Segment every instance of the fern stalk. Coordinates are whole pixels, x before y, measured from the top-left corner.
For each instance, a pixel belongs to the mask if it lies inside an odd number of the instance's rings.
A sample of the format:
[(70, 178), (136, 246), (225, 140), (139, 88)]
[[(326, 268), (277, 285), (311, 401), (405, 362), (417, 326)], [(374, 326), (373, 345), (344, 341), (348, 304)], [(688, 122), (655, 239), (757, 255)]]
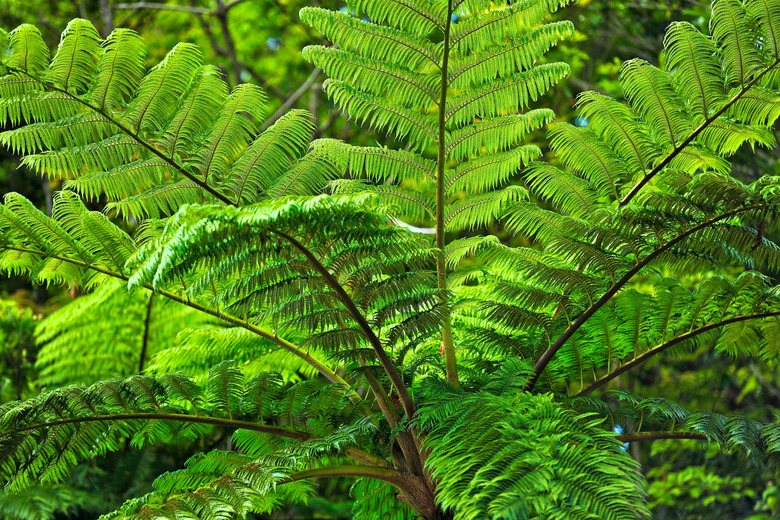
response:
[(139, 374), (143, 373), (145, 361), (146, 360), (149, 338), (150, 324), (154, 299), (154, 292), (150, 292), (150, 296), (147, 305), (144, 323), (144, 331), (143, 333), (141, 350), (139, 356), (139, 361), (138, 372)]
[(639, 261), (630, 269), (599, 298), (582, 313), (576, 320), (569, 325), (545, 351), (539, 358), (534, 366), (534, 373), (524, 387), (526, 391), (532, 390), (539, 378), (555, 355), (561, 348), (574, 334), (585, 323), (640, 271), (663, 253), (693, 234), (726, 219), (745, 212), (773, 207), (777, 207), (777, 204), (765, 204), (748, 206), (724, 213), (706, 221), (680, 234)]
[(735, 323), (753, 320), (758, 320), (767, 318), (780, 316), (780, 311), (773, 311), (742, 316), (738, 316), (717, 322), (708, 324), (697, 328), (654, 347), (633, 358), (607, 374), (598, 379), (585, 388), (575, 394), (577, 396), (587, 396), (595, 390), (603, 386), (623, 373), (643, 363), (658, 354), (677, 344), (693, 338), (703, 333)]
[(111, 422), (135, 420), (156, 420), (195, 423), (237, 429), (244, 429), (286, 438), (300, 440), (306, 440), (312, 438), (310, 434), (281, 427), (263, 425), (252, 422), (234, 420), (215, 417), (168, 413), (126, 413), (124, 414), (98, 415), (70, 418), (45, 422), (0, 432), (0, 438), (6, 437), (25, 432), (62, 425), (96, 422)]
[(441, 96), (439, 101), (437, 157), (436, 198), (436, 246), (438, 250), (437, 259), (437, 281), (441, 296), (441, 300), (444, 310), (442, 318), (442, 346), (445, 359), (447, 380), (455, 386), (459, 385), (456, 357), (452, 332), (451, 316), (447, 293), (447, 275), (444, 254), (446, 244), (445, 239), (445, 172), (446, 150), (445, 136), (446, 132), (446, 106), (448, 86), (448, 71), (450, 48), (450, 33), (453, 10), (452, 0), (448, 0), (448, 5), (445, 26), (443, 33), (443, 55), (441, 67)]
[[(398, 392), (407, 416), (412, 418), (415, 413), (414, 404), (403, 381), (385, 351), (373, 330), (355, 304), (340, 284), (315, 256), (310, 250), (292, 237), (278, 230), (271, 231), (289, 243), (304, 255), (318, 273), (325, 279), (328, 284), (337, 294), (341, 301), (362, 329), (373, 349), (383, 368)], [(377, 395), (378, 401), (381, 396)]]
[(707, 440), (707, 436), (703, 434), (691, 432), (667, 432), (645, 432), (619, 435), (615, 438), (622, 442), (632, 442), (648, 440), (671, 440), (675, 439), (682, 440)]
[(623, 207), (629, 203), (653, 177), (663, 170), (672, 160), (693, 143), (696, 138), (740, 99), (768, 73), (773, 70), (780, 64), (780, 58), (778, 58), (771, 65), (766, 67), (748, 83), (743, 85), (739, 92), (731, 98), (715, 113), (698, 126), (685, 140), (678, 145), (660, 162), (654, 167), (620, 200), (619, 207)]

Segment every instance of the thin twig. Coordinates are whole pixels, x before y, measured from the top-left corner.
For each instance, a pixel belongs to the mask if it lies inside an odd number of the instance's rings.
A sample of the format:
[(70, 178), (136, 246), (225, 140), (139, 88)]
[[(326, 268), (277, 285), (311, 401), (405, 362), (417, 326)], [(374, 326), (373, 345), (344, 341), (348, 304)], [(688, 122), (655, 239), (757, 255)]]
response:
[(260, 132), (264, 131), (286, 113), (289, 108), (293, 106), (314, 83), (322, 72), (321, 68), (315, 68), (309, 76), (299, 88), (292, 94), (285, 101), (264, 123), (260, 128)]

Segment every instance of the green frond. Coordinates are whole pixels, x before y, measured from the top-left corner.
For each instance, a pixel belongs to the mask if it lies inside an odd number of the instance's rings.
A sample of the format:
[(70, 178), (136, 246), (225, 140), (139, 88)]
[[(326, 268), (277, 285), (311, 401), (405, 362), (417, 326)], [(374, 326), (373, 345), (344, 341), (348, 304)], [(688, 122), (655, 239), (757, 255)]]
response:
[(577, 107), (583, 117), (587, 118), (589, 128), (601, 139), (620, 157), (629, 164), (633, 171), (645, 171), (652, 160), (659, 152), (653, 143), (644, 126), (628, 106), (595, 91), (588, 91), (581, 94), (577, 100)]
[(234, 200), (244, 203), (258, 202), (260, 194), (267, 193), (269, 189), (280, 177), (284, 176), (290, 163), (300, 158), (306, 151), (314, 131), (313, 123), (310, 116), (307, 112), (295, 110), (284, 115), (269, 128), (259, 136), (255, 140), (232, 166), (228, 175), (228, 189)]
[(607, 401), (597, 401), (586, 398), (574, 398), (565, 403), (580, 411), (592, 411), (611, 420), (613, 424), (621, 424), (634, 423), (636, 435), (657, 431), (675, 433), (691, 433), (703, 435), (708, 442), (718, 445), (727, 452), (736, 453), (744, 458), (763, 465), (775, 466), (779, 461), (780, 447), (778, 435), (780, 424), (763, 424), (758, 421), (738, 416), (729, 417), (709, 411), (701, 411), (691, 412), (675, 402), (662, 398), (644, 398), (627, 392), (614, 390), (606, 393)]
[(676, 76), (684, 97), (690, 100), (702, 117), (707, 118), (725, 102), (725, 83), (716, 45), (711, 39), (702, 34), (690, 24), (683, 22), (678, 22), (670, 25), (667, 31), (664, 44), (666, 51), (666, 68)]
[(34, 28), (23, 26), (11, 35), (12, 53), (4, 60), (9, 70), (0, 77), (0, 123), (11, 122), (14, 128), (0, 134), (0, 143), (23, 156), (23, 164), (39, 174), (68, 181), (68, 187), (92, 199), (103, 197), (123, 216), (137, 219), (167, 217), (185, 203), (216, 201), (226, 203), (254, 202), (262, 198), (320, 191), (336, 174), (326, 154), (316, 146), (308, 147), (313, 131), (313, 122), (299, 111), (294, 111), (262, 134), (258, 134), (267, 110), (267, 98), (259, 87), (244, 84), (228, 95), (227, 86), (215, 67), (203, 65), (200, 51), (193, 44), (179, 44), (146, 73), (144, 43), (133, 30), (117, 29), (103, 42), (89, 22), (75, 19), (63, 34), (60, 47), (45, 74), (28, 73), (13, 52), (28, 53), (31, 60), (47, 60), (48, 55), (35, 50), (40, 37)]
[(736, 0), (718, 0), (712, 3), (712, 16), (710, 24), (710, 29), (713, 37), (721, 49), (725, 71), (730, 82), (735, 82), (739, 84), (746, 84), (756, 69), (760, 68), (762, 64), (758, 48), (754, 45), (753, 38), (754, 34), (748, 23), (748, 17), (743, 3)]
[(62, 36), (57, 52), (45, 76), (46, 80), (61, 88), (78, 93), (82, 93), (86, 91), (90, 84), (100, 51), (100, 37), (97, 31), (90, 22), (80, 19), (75, 19), (69, 23)]
[[(204, 321), (204, 316), (182, 305), (166, 305), (164, 300), (145, 290), (128, 291), (121, 282), (103, 284), (95, 292), (84, 296), (46, 317), (36, 329), (36, 339), (43, 345), (36, 360), (39, 375), (38, 384), (48, 388), (73, 384), (87, 384), (94, 381), (116, 377), (127, 377), (150, 369), (150, 360), (156, 355), (178, 350), (176, 338), (182, 328), (193, 327)], [(186, 367), (195, 373), (182, 359), (179, 367)], [(115, 309), (123, 309), (118, 314)]]
[(267, 198), (281, 198), (291, 196), (301, 196), (321, 192), (323, 187), (331, 180), (337, 177), (339, 173), (330, 159), (326, 145), (321, 141), (316, 141), (311, 144), (308, 153), (294, 161), (288, 169), (273, 180), (264, 194)]
[(488, 192), (506, 184), (509, 179), (521, 171), (522, 167), (541, 155), (541, 151), (537, 146), (531, 145), (517, 147), (507, 152), (486, 155), (463, 163), (453, 170), (446, 172), (445, 193), (453, 195), (459, 192), (465, 192), (469, 194), (478, 194)]
[(550, 145), (564, 165), (578, 173), (590, 181), (595, 191), (602, 197), (608, 197), (615, 200), (620, 198), (621, 188), (631, 180), (631, 172), (625, 163), (607, 146), (588, 129), (575, 127), (565, 123), (561, 123), (552, 127), (549, 133), (551, 138)]
[(241, 366), (244, 373), (250, 376), (272, 369), (279, 370), (282, 377), (286, 380), (298, 380), (298, 374), (313, 375), (311, 368), (290, 352), (282, 350), (275, 344), (243, 329), (235, 328), (216, 328), (212, 327), (192, 328), (197, 322), (189, 318), (187, 322), (178, 324), (173, 339), (155, 343), (156, 347), (147, 364), (150, 373), (181, 372), (191, 374), (198, 380), (205, 380), (208, 369), (224, 359), (232, 359)]
[(452, 96), (447, 99), (446, 116), (447, 125), (457, 127), (470, 122), (476, 117), (487, 118), (499, 116), (511, 111), (527, 109), (531, 101), (535, 101), (560, 80), (568, 76), (571, 67), (564, 63), (550, 63), (536, 66), (530, 69), (508, 77), (494, 80), (491, 84), (459, 96)]
[(159, 145), (166, 150), (169, 156), (174, 157), (178, 151), (190, 151), (197, 148), (199, 135), (207, 130), (213, 122), (213, 114), (218, 111), (225, 101), (228, 94), (226, 82), (222, 81), (219, 70), (211, 66), (203, 66), (193, 79), (186, 96), (180, 99), (175, 112), (161, 136)]
[(255, 135), (256, 127), (266, 114), (267, 98), (260, 88), (250, 84), (243, 84), (236, 87), (232, 93), (228, 96), (207, 135), (204, 146), (190, 163), (199, 171), (204, 181), (208, 181), (209, 177), (219, 180), (223, 179), (226, 174), (231, 163), (239, 157), (246, 147), (250, 139)]
[(143, 76), (145, 69), (145, 54), (143, 42), (137, 33), (129, 29), (120, 28), (113, 31), (103, 43), (104, 50), (98, 61), (97, 72), (94, 83), (89, 95), (89, 100), (99, 107), (105, 109), (119, 108), (135, 93), (138, 83)]
[(349, 14), (313, 7), (304, 7), (299, 14), (301, 21), (310, 25), (344, 50), (372, 60), (379, 60), (412, 69), (422, 65), (430, 66), (439, 62), (441, 53), (440, 46), (420, 37), (411, 35), (396, 29), (363, 21)]
[(591, 214), (598, 205), (599, 195), (592, 184), (584, 179), (545, 163), (533, 162), (524, 172), (530, 191), (535, 195), (549, 201), (560, 211), (572, 216), (581, 217)]
[(445, 260), (450, 267), (454, 268), (458, 266), (463, 258), (473, 254), (485, 247), (490, 247), (490, 243), (494, 245), (498, 243), (498, 239), (492, 235), (486, 236), (477, 236), (455, 240), (447, 244), (445, 251)]
[[(758, 87), (753, 87), (737, 99), (729, 108), (728, 115), (739, 121), (743, 121), (745, 124), (757, 126), (767, 126), (773, 124), (780, 116), (780, 94), (774, 90)], [(736, 88), (731, 91), (732, 96), (740, 90)]]
[(39, 31), (35, 26), (28, 24), (23, 24), (9, 33), (9, 41), (8, 50), (3, 58), (3, 64), (7, 67), (12, 67), (30, 75), (35, 76), (43, 72), (48, 65), (50, 56), (49, 51), (42, 39)]
[(530, 202), (520, 201), (509, 205), (504, 214), (504, 224), (508, 230), (514, 233), (536, 239), (545, 243), (551, 239), (569, 235), (576, 236), (586, 230), (585, 222), (573, 219), (554, 211), (546, 210)]
[(451, 160), (458, 161), (483, 154), (492, 154), (507, 151), (521, 142), (524, 137), (532, 131), (540, 128), (554, 121), (554, 113), (548, 109), (537, 109), (520, 114), (497, 117), (467, 125), (453, 131), (446, 142), (445, 153)]
[(91, 498), (89, 494), (71, 485), (65, 484), (43, 484), (20, 492), (12, 493), (0, 493), (0, 514), (11, 520), (29, 520), (33, 519), (52, 520), (62, 514), (68, 515), (77, 510), (79, 505)]
[(488, 48), (483, 51), (456, 58), (448, 75), (448, 80), (454, 88), (474, 87), (516, 74), (518, 72), (531, 69), (541, 57), (561, 40), (572, 37), (575, 28), (570, 21), (561, 21), (540, 26), (515, 39), (503, 44)]
[(429, 106), (438, 99), (440, 86), (435, 75), (423, 74), (407, 70), (401, 66), (364, 58), (354, 54), (330, 47), (310, 46), (303, 49), (303, 57), (319, 67), (334, 80), (343, 82), (362, 92), (387, 99), (401, 105), (419, 107)]
[(175, 106), (176, 102), (186, 91), (192, 82), (193, 76), (198, 70), (202, 64), (200, 51), (197, 47), (191, 44), (180, 43), (175, 46), (158, 65), (151, 69), (144, 77), (139, 86), (135, 96), (127, 109), (124, 118), (131, 126), (139, 131), (146, 131), (155, 133), (163, 129), (169, 114)]
[(780, 7), (775, 3), (768, 0), (753, 0), (745, 3), (748, 16), (757, 27), (761, 33), (763, 39), (762, 43), (762, 47), (767, 50), (773, 55), (775, 59), (780, 59)]
[[(297, 451), (304, 460), (334, 449), (332, 440), (338, 440), (337, 449), (345, 449), (356, 443), (359, 435), (367, 433), (371, 426), (364, 424), (350, 426), (344, 422), (352, 419), (342, 391), (315, 381), (300, 383), (280, 392), (258, 392), (258, 386), (281, 385), (281, 378), (270, 380), (265, 373), (247, 381), (230, 361), (212, 368), (207, 382), (202, 388), (183, 375), (135, 376), (128, 379), (99, 382), (87, 387), (69, 387), (42, 394), (33, 400), (6, 403), (0, 407), (0, 423), (3, 429), (0, 439), (0, 470), (9, 490), (23, 490), (39, 482), (58, 482), (68, 475), (73, 463), (101, 456), (125, 447), (125, 440), (130, 439), (134, 446), (200, 438), (212, 427), (248, 430), (305, 443)], [(324, 437), (316, 438), (306, 431), (308, 422)], [(274, 425), (276, 418), (285, 423), (284, 427)]]
[(387, 520), (412, 520), (416, 516), (413, 510), (406, 505), (396, 499), (397, 492), (393, 487), (385, 483), (376, 480), (365, 478), (358, 478), (350, 488), (350, 494), (354, 500), (352, 508), (353, 520), (373, 520), (378, 515)]
[(387, 184), (374, 185), (359, 181), (345, 180), (336, 180), (331, 183), (331, 189), (335, 195), (345, 195), (363, 193), (370, 193), (378, 195), (388, 207), (393, 208), (396, 214), (415, 222), (425, 221), (435, 217), (435, 201), (417, 189)]
[(154, 483), (154, 491), (142, 497), (128, 501), (117, 511), (104, 515), (101, 519), (144, 519), (152, 515), (156, 518), (172, 520), (182, 515), (198, 518), (225, 518), (253, 513), (268, 513), (284, 504), (304, 501), (312, 491), (311, 486), (300, 482), (287, 483), (296, 466), (293, 457), (282, 454), (259, 460), (227, 451), (212, 451), (189, 458), (184, 469), (159, 476)]
[(338, 107), (352, 118), (394, 135), (401, 139), (407, 139), (414, 150), (422, 149), (438, 139), (436, 132), (435, 118), (430, 114), (423, 113), (394, 104), (382, 98), (375, 98), (353, 88), (346, 83), (328, 79), (323, 84), (323, 89), (333, 100)]
[(416, 183), (435, 180), (435, 163), (416, 154), (401, 150), (395, 150), (379, 147), (357, 147), (338, 142), (328, 143), (326, 150), (342, 171), (353, 177), (367, 178), (376, 182), (400, 182), (407, 180)]
[(436, 29), (443, 29), (446, 22), (446, 4), (433, 0), (391, 0), (380, 2), (373, 2), (369, 0), (351, 0), (348, 4), (351, 10), (357, 15), (364, 14), (375, 23), (391, 25), (403, 31), (419, 36), (424, 36)]
[(633, 108), (648, 124), (654, 136), (663, 147), (674, 144), (689, 134), (693, 128), (690, 120), (684, 110), (683, 100), (675, 90), (671, 80), (664, 72), (642, 60), (635, 59), (624, 63), (620, 75), (620, 82), (623, 93)]
[(774, 136), (769, 130), (735, 122), (720, 117), (699, 134), (699, 140), (703, 145), (719, 154), (729, 156), (738, 151), (741, 146), (747, 142), (753, 147), (757, 144), (770, 149), (773, 145)]
[(126, 262), (136, 249), (132, 239), (100, 213), (87, 211), (77, 196), (71, 192), (60, 192), (54, 202), (53, 218), (47, 216), (22, 197), (13, 193), (6, 195), (5, 202), (0, 208), (0, 234), (5, 251), (0, 266), (6, 271), (25, 273), (44, 282), (65, 282), (77, 285), (95, 283), (100, 277), (99, 272), (86, 266), (98, 268), (104, 266), (122, 273)]
[[(451, 509), (456, 519), (489, 518), (568, 518), (594, 516), (604, 518), (648, 519), (649, 513), (644, 503), (643, 479), (638, 467), (614, 436), (599, 427), (601, 421), (587, 415), (578, 415), (554, 402), (549, 395), (517, 394), (510, 399), (478, 393), (456, 401), (451, 413), (442, 416), (426, 437), (426, 446), (432, 450), (429, 460), (433, 475), (443, 483), (438, 499), (445, 509)], [(429, 407), (420, 409), (421, 421), (425, 422)]]
[(523, 0), (519, 2), (513, 2), (498, 9), (481, 12), (477, 11), (465, 21), (454, 26), (452, 32), (452, 38), (453, 46), (463, 54), (482, 50), (491, 45), (496, 45), (512, 39), (523, 33), (530, 27), (534, 27), (552, 12), (568, 4), (569, 0)]
[(527, 192), (524, 188), (517, 186), (510, 186), (501, 190), (496, 190), (481, 194), (469, 196), (459, 200), (448, 206), (445, 212), (445, 228), (449, 231), (454, 231), (472, 228), (478, 226), (484, 226), (502, 215), (508, 203), (527, 198)]

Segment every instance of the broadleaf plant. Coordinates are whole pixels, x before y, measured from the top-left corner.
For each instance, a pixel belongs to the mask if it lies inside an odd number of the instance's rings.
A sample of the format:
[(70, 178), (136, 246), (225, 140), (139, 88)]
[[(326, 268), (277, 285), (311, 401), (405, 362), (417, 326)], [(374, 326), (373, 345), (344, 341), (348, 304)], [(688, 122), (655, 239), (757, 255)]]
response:
[[(546, 52), (574, 32), (571, 22), (546, 20), (567, 1), (354, 0), (343, 13), (307, 7), (300, 16), (336, 45), (304, 48), (304, 55), (331, 76), (322, 88), (346, 115), (396, 139), (398, 147), (355, 147), (332, 140), (310, 141), (314, 126), (306, 114), (295, 110), (261, 133), (265, 97), (257, 87), (242, 84), (229, 94), (217, 71), (201, 63), (197, 49), (181, 43), (149, 72), (143, 69), (143, 44), (132, 31), (118, 29), (103, 41), (88, 21), (72, 21), (52, 61), (35, 27), (24, 25), (1, 37), (0, 123), (13, 126), (0, 139), (33, 170), (64, 181), (50, 217), (18, 194), (8, 194), (0, 210), (0, 262), (5, 271), (90, 291), (40, 326), (42, 384), (56, 387), (31, 400), (0, 404), (0, 470), (8, 497), (26, 493), (41, 483), (57, 486), (82, 461), (134, 446), (204, 440), (227, 430), (231, 443), (195, 454), (180, 471), (159, 476), (151, 493), (129, 501), (107, 518), (245, 517), (308, 498), (313, 478), (354, 478), (355, 517), (647, 519), (643, 476), (622, 442), (697, 438), (760, 464), (778, 464), (780, 427), (602, 388), (622, 374), (668, 349), (710, 344), (722, 352), (777, 363), (780, 293), (764, 273), (780, 267), (780, 247), (770, 238), (777, 229), (778, 179), (767, 175), (748, 185), (731, 177), (729, 157), (743, 146), (772, 146), (771, 129), (780, 114), (780, 6), (768, 0), (715, 0), (709, 36), (679, 22), (668, 29), (662, 69), (640, 60), (625, 63), (619, 80), (625, 101), (588, 91), (578, 99), (583, 127), (554, 122), (555, 113), (532, 105), (569, 73), (567, 64), (547, 61)], [(98, 316), (104, 331), (129, 331), (122, 346), (68, 329)], [(542, 150), (525, 138), (546, 126), (554, 159), (541, 161)], [(520, 248), (491, 231), (497, 226), (532, 243)], [(96, 361), (116, 357), (117, 347), (132, 359), (129, 366)], [(80, 351), (95, 373), (73, 371)], [(111, 305), (131, 306), (132, 312), (111, 314)], [(176, 334), (173, 320), (187, 324)]]

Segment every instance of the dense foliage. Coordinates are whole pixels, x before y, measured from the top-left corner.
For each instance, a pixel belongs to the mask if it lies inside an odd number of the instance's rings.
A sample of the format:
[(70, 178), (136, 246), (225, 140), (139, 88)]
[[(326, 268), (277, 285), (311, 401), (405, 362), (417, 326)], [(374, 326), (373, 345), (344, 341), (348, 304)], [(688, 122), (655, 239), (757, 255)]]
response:
[[(646, 478), (622, 443), (665, 439), (702, 441), (775, 472), (780, 458), (780, 424), (683, 406), (669, 398), (640, 396), (614, 383), (653, 357), (704, 348), (776, 368), (780, 333), (780, 294), (769, 275), (780, 270), (780, 249), (776, 243), (778, 179), (770, 174), (745, 183), (732, 175), (731, 158), (749, 149), (774, 146), (773, 126), (780, 115), (780, 4), (769, 0), (715, 0), (708, 32), (684, 21), (666, 30), (661, 68), (639, 58), (624, 63), (615, 87), (625, 100), (591, 90), (579, 95), (577, 126), (557, 121), (555, 111), (534, 106), (572, 70), (550, 50), (576, 33), (572, 22), (550, 18), (567, 0), (527, 0), (505, 4), (472, 0), (355, 0), (340, 11), (306, 6), (299, 16), (332, 43), (306, 47), (301, 54), (329, 76), (322, 89), (351, 120), (391, 137), (385, 146), (358, 146), (334, 139), (319, 139), (311, 115), (295, 109), (264, 124), (268, 103), (263, 90), (250, 84), (228, 85), (192, 44), (179, 44), (148, 71), (143, 42), (133, 30), (119, 28), (104, 37), (84, 18), (70, 22), (52, 59), (38, 28), (24, 24), (1, 36), (0, 141), (30, 169), (62, 184), (49, 214), (19, 194), (9, 193), (0, 207), (0, 265), (8, 273), (85, 294), (37, 325), (40, 394), (23, 401), (21, 372), (17, 376), (18, 400), (0, 403), (0, 471), (6, 483), (0, 510), (28, 518), (33, 495), (40, 511), (68, 511), (80, 498), (68, 479), (87, 461), (150, 445), (191, 453), (183, 469), (158, 476), (151, 491), (134, 490), (110, 518), (231, 517), (265, 513), (308, 500), (323, 478), (353, 478), (354, 517), (495, 518), (648, 518)], [(8, 349), (20, 371), (32, 341), (21, 334)], [(552, 158), (528, 138), (546, 127)], [(9, 331), (38, 320), (11, 312)]]

